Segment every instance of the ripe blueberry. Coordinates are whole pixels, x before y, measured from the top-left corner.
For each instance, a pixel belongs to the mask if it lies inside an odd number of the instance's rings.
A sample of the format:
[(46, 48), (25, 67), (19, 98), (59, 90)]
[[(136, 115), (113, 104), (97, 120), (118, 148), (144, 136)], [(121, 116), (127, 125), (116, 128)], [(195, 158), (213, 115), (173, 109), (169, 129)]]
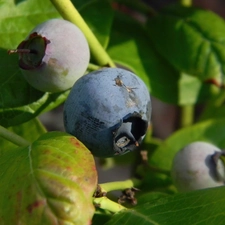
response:
[(87, 41), (86, 41), (85, 37), (78, 27), (68, 21), (61, 19), (51, 19), (36, 26), (24, 41), (20, 43), (16, 50), (9, 50), (9, 53), (19, 53), (19, 65), (25, 78), (31, 86), (41, 91), (48, 92), (57, 92), (64, 91), (72, 87), (75, 81), (85, 73), (90, 59), (90, 53)]
[(176, 187), (177, 187), (178, 191), (184, 192), (199, 189), (214, 187), (224, 185), (225, 177), (225, 168), (223, 162), (220, 158), (223, 154), (220, 149), (213, 145), (205, 142), (193, 142), (185, 147), (175, 155), (173, 162), (172, 171), (172, 178)]
[(103, 69), (87, 74), (76, 81), (65, 103), (64, 110), (64, 123), (66, 131), (76, 137), (97, 157), (111, 157), (115, 155), (119, 155), (124, 154), (137, 148), (141, 142), (145, 135), (150, 121), (151, 113), (151, 102), (149, 92), (143, 81), (136, 75), (126, 70), (117, 68), (103, 68)]

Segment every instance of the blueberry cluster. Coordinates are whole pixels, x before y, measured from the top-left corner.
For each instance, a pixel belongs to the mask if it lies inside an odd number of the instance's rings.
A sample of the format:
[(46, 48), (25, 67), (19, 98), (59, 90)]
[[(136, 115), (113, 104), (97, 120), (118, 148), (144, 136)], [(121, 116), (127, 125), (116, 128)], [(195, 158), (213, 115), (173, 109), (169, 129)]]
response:
[(76, 137), (85, 144), (94, 155), (100, 157), (109, 157), (124, 154), (138, 148), (144, 137), (150, 122), (151, 112), (151, 102), (149, 92), (143, 81), (137, 76), (128, 70), (116, 68), (103, 68), (94, 72), (84, 75), (88, 65), (90, 57), (89, 46), (81, 30), (73, 24), (63, 19), (52, 19), (38, 25), (33, 29), (25, 40), (20, 43), (16, 50), (9, 50), (9, 53), (19, 53), (19, 66), (25, 78), (32, 87), (44, 92), (57, 92), (64, 91), (72, 87), (64, 108), (64, 118), (65, 130)]

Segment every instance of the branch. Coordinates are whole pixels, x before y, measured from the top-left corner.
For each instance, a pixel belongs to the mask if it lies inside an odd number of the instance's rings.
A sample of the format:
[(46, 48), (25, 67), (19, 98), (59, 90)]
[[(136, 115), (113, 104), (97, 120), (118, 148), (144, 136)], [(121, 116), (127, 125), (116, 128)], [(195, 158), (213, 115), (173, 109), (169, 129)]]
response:
[(115, 67), (114, 63), (101, 45), (95, 36), (82, 17), (74, 6), (72, 2), (69, 0), (51, 0), (52, 3), (64, 19), (69, 21), (77, 25), (81, 30), (85, 36), (88, 42), (91, 53), (94, 59), (100, 66), (105, 67)]
[(8, 130), (2, 126), (0, 124), (0, 137), (1, 137), (13, 143), (18, 146), (22, 147), (26, 147), (26, 146), (30, 145), (30, 142), (26, 140), (20, 136)]

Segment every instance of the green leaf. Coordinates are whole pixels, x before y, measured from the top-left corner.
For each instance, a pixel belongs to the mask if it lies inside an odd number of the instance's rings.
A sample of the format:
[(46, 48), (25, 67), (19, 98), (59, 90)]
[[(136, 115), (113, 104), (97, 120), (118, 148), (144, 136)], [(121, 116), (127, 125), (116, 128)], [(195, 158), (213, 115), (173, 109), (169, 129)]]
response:
[(0, 175), (0, 192), (5, 194), (0, 194), (0, 224), (29, 224), (36, 225), (43, 224), (47, 225), (54, 224), (60, 224), (64, 225), (71, 224), (77, 225), (84, 224), (90, 224), (94, 211), (94, 207), (92, 203), (92, 197), (97, 185), (97, 176), (94, 159), (89, 150), (80, 142), (74, 137), (65, 133), (59, 132), (51, 132), (43, 135), (31, 145), (25, 148), (13, 149), (0, 158), (0, 166), (1, 170)]
[(108, 221), (109, 221), (112, 216), (112, 214), (107, 213), (104, 211), (101, 213), (97, 212), (96, 214), (96, 211), (93, 217), (91, 225), (97, 225), (104, 224)]
[(153, 153), (149, 160), (150, 164), (161, 169), (166, 170), (169, 172), (171, 168), (173, 159), (176, 153), (188, 144), (195, 141), (203, 141), (211, 143), (221, 148), (225, 148), (225, 119), (215, 119), (213, 120), (209, 120), (199, 123), (193, 125), (182, 129), (174, 133), (159, 146)]
[[(104, 48), (106, 48), (108, 44), (109, 40), (110, 30), (111, 32), (111, 27), (114, 15), (114, 14), (113, 10), (109, 1), (95, 0), (86, 4), (81, 7), (79, 11), (81, 15), (90, 28)], [(76, 2), (74, 5), (76, 6)]]
[(18, 45), (28, 34), (36, 25), (42, 22), (51, 18), (59, 17), (59, 15), (55, 8), (52, 5), (50, 1), (40, 0), (26, 0), (16, 4), (14, 0), (5, 0), (1, 2), (0, 13), (0, 47), (5, 49), (16, 48)]
[(203, 114), (202, 114), (200, 119), (201, 121), (210, 119), (214, 118), (219, 119), (219, 118), (223, 119), (225, 114), (225, 107), (224, 105), (219, 107), (214, 108), (210, 108)]
[(216, 118), (217, 119), (222, 118), (220, 119), (224, 118), (225, 112), (225, 104), (224, 106), (225, 98), (225, 94), (224, 90), (221, 90), (218, 95), (217, 95), (206, 104), (203, 111), (202, 112), (199, 119), (197, 120), (202, 121), (204, 120)]
[[(109, 54), (116, 63), (121, 66), (127, 67), (143, 79), (143, 80), (148, 87), (151, 93), (155, 96), (166, 101), (177, 101), (176, 96), (170, 95), (169, 97), (168, 92), (173, 93), (177, 93), (177, 87), (178, 73), (166, 63), (162, 62), (163, 59), (154, 51), (152, 47), (149, 43), (149, 39), (141, 25), (132, 19), (127, 16), (117, 13), (113, 23), (111, 36), (109, 45), (107, 50)], [(168, 83), (168, 86), (163, 85), (163, 81)], [(126, 32), (124, 32), (125, 26), (126, 28)], [(171, 82), (167, 82), (167, 81), (171, 79)]]
[(110, 221), (104, 225), (130, 224), (155, 225), (178, 225), (182, 224), (189, 225), (196, 225), (194, 224), (203, 225), (216, 225), (223, 225), (224, 223), (225, 198), (224, 195), (225, 187), (216, 188), (200, 190), (187, 193), (177, 194), (170, 197), (161, 198), (155, 201), (151, 201), (145, 204), (138, 205), (133, 209), (122, 212), (114, 215)]
[(86, 1), (80, 0), (71, 0), (71, 1), (75, 7), (79, 10), (83, 7), (84, 7), (88, 4), (90, 4), (95, 1), (97, 0), (84, 0)]
[(191, 105), (199, 103), (202, 103), (207, 101), (220, 91), (220, 89), (212, 84), (206, 83), (204, 83), (201, 81), (196, 77), (191, 76), (187, 74), (182, 73), (180, 74), (179, 85), (179, 94), (178, 92), (179, 98), (179, 105), (183, 106), (187, 105)]
[(149, 191), (160, 192), (158, 191), (165, 193), (172, 194), (176, 192), (177, 192), (172, 183), (172, 181), (169, 173), (165, 174), (163, 172), (159, 171), (159, 172), (153, 170), (155, 169), (151, 168), (146, 168), (146, 166), (142, 166), (140, 165), (137, 170), (137, 173), (142, 173), (142, 181), (140, 187), (139, 187), (141, 191), (146, 192), (144, 191)]
[(152, 202), (161, 198), (164, 198), (170, 195), (167, 194), (162, 192), (148, 192), (146, 193), (139, 195), (141, 196), (136, 196), (137, 198), (137, 206), (151, 202)]
[(27, 0), (16, 4), (13, 0), (1, 1), (0, 14), (0, 55), (1, 59), (0, 84), (0, 117), (1, 125), (6, 126), (11, 126), (23, 123), (35, 117), (41, 113), (49, 110), (59, 105), (66, 99), (68, 92), (54, 94), (44, 93), (36, 90), (27, 84), (18, 66), (18, 56), (14, 55), (7, 55), (7, 49), (13, 49), (17, 47), (19, 43), (23, 40), (34, 26), (50, 18), (59, 17), (59, 15), (49, 1), (41, 0)]
[[(31, 142), (35, 141), (39, 136), (47, 132), (46, 131), (46, 130), (41, 123), (37, 118), (34, 119), (29, 121), (25, 123), (21, 124), (17, 126), (13, 126), (8, 128), (8, 130), (13, 132)], [(10, 151), (10, 149), (17, 148), (18, 146), (0, 137), (0, 144), (1, 148), (0, 151), (0, 155), (4, 154), (3, 153), (3, 151), (6, 152)]]
[[(113, 23), (109, 46), (107, 51), (114, 61), (119, 65), (129, 69), (141, 77), (150, 90), (150, 94), (165, 102), (180, 105), (194, 104), (198, 102), (204, 101), (210, 97), (212, 93), (212, 85), (204, 84), (199, 80), (197, 78), (181, 74), (162, 57), (155, 50), (145, 30), (140, 24), (127, 16), (117, 13)], [(124, 28), (126, 25), (126, 32), (124, 32)]]
[(157, 16), (150, 18), (147, 24), (147, 29), (151, 40), (158, 52), (169, 62), (180, 71), (184, 73), (198, 77), (202, 81), (210, 80), (219, 85), (222, 84), (225, 71), (225, 24), (224, 20), (212, 12), (196, 8), (188, 7), (184, 7), (177, 5), (169, 7), (163, 11)]
[[(27, 94), (18, 90), (20, 89), (15, 89), (13, 90), (6, 87), (6, 88), (1, 89), (1, 93), (8, 91), (9, 97), (6, 95), (2, 96), (0, 103), (0, 117), (1, 125), (6, 127), (18, 125), (22, 123), (26, 122), (34, 118), (40, 114), (44, 112), (48, 111), (54, 108), (64, 102), (68, 95), (71, 90), (61, 93), (57, 93), (53, 94), (49, 93), (42, 93), (37, 91), (30, 87), (27, 90)], [(18, 102), (14, 101), (13, 103), (14, 99), (18, 99)], [(15, 93), (14, 98), (12, 97)]]

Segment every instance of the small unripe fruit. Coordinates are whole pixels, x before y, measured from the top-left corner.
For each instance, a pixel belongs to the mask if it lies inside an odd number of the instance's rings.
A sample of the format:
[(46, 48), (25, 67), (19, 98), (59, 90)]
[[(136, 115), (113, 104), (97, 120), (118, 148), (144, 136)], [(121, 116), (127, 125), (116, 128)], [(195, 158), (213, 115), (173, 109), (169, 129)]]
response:
[(90, 56), (89, 46), (85, 37), (79, 28), (70, 22), (62, 19), (51, 19), (36, 26), (24, 41), (20, 43), (16, 50), (8, 50), (9, 53), (19, 53), (19, 66), (25, 78), (32, 87), (44, 92), (57, 92), (64, 91), (72, 87), (75, 81), (85, 73), (89, 62)]
[(145, 135), (150, 122), (151, 112), (151, 102), (149, 92), (145, 84), (139, 77), (127, 70), (116, 68), (104, 68), (81, 77), (73, 86), (64, 106), (64, 123), (66, 131), (76, 137), (97, 157), (111, 157), (117, 155), (121, 155), (133, 150), (137, 149)]
[(204, 142), (194, 142), (188, 145), (178, 152), (175, 156), (173, 161), (172, 170), (172, 178), (175, 185), (178, 191), (183, 192), (194, 190), (207, 188), (219, 186), (224, 185), (225, 177), (225, 168), (223, 162), (220, 158), (224, 153), (217, 147), (211, 144)]

